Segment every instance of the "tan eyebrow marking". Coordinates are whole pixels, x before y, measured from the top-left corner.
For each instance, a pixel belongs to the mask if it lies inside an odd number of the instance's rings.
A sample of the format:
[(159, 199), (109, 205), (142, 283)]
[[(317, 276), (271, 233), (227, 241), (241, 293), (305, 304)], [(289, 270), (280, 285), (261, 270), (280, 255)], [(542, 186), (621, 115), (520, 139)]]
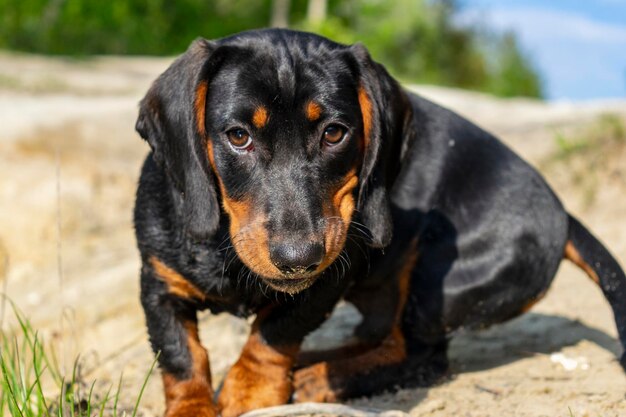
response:
[(321, 115), (323, 109), (322, 108), (319, 104), (313, 101), (309, 101), (306, 106), (305, 113), (306, 111), (306, 116), (309, 121), (315, 121), (319, 119)]
[(268, 112), (266, 108), (262, 106), (258, 106), (255, 110), (253, 116), (252, 121), (254, 125), (257, 129), (263, 128), (267, 124), (268, 120)]

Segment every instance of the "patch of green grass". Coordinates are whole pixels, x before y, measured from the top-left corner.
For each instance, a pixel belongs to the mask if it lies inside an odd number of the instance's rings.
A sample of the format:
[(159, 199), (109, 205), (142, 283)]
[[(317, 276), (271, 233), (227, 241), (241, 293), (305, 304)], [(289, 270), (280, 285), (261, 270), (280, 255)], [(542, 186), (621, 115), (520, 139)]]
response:
[(595, 200), (597, 192), (600, 186), (600, 179), (606, 176), (607, 172), (612, 170), (611, 175), (616, 172), (620, 174), (623, 168), (619, 167), (612, 169), (615, 157), (620, 155), (626, 148), (626, 126), (623, 118), (615, 114), (608, 113), (602, 115), (592, 124), (580, 133), (568, 136), (558, 131), (555, 136), (556, 151), (541, 164), (542, 168), (553, 169), (563, 164), (567, 165), (567, 171), (570, 176), (570, 180), (574, 185), (582, 190), (583, 200), (586, 206), (592, 205)]
[(608, 113), (600, 116), (597, 121), (582, 133), (578, 135), (569, 137), (557, 132), (555, 137), (555, 141), (557, 145), (557, 151), (552, 157), (552, 159), (559, 160), (567, 160), (574, 157), (591, 153), (598, 154), (607, 149), (626, 144), (626, 127), (622, 118), (614, 114)]
[(586, 137), (573, 139), (564, 135), (560, 132), (556, 132), (555, 139), (558, 151), (554, 156), (555, 159), (560, 160), (566, 160), (588, 149), (591, 145), (589, 141)]
[[(53, 346), (44, 344), (43, 339), (17, 307), (11, 303), (13, 312), (18, 324), (15, 330), (10, 332), (0, 331), (0, 417), (74, 417), (111, 416), (115, 417), (127, 414), (125, 410), (118, 410), (122, 381), (121, 376), (114, 394), (111, 393), (113, 386), (103, 395), (98, 395), (94, 390), (96, 381), (88, 383), (80, 377), (78, 360), (75, 361), (71, 375), (67, 376), (61, 372)], [(156, 364), (156, 359), (145, 378), (132, 411), (132, 416), (135, 417), (147, 382)]]

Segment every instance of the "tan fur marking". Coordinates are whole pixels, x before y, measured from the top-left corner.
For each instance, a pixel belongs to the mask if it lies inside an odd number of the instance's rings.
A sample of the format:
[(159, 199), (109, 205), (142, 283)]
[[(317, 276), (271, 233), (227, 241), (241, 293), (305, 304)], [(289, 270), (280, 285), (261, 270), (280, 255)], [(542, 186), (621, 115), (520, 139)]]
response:
[(281, 277), (281, 274), (271, 261), (269, 251), (268, 237), (264, 219), (254, 212), (252, 205), (246, 201), (238, 201), (230, 198), (222, 191), (223, 206), (230, 219), (230, 234), (234, 248), (240, 258), (250, 269), (263, 276), (271, 278), (276, 277)]
[(343, 219), (349, 223), (351, 219), (352, 212), (348, 212), (344, 211), (342, 214), (342, 206), (344, 206), (346, 197), (348, 196), (352, 197), (352, 192), (358, 184), (358, 177), (355, 172), (355, 170), (351, 170), (345, 178), (343, 185), (334, 193), (332, 201), (334, 208), (336, 212), (341, 213)]
[(180, 380), (168, 373), (163, 373), (162, 377), (166, 401), (166, 417), (190, 417), (194, 416), (207, 417), (213, 417), (217, 415), (215, 407), (212, 402), (213, 394), (208, 356), (207, 352), (200, 344), (196, 322), (186, 322), (185, 326), (188, 335), (187, 342), (192, 361), (192, 373), (190, 379)]
[(208, 137), (207, 144), (207, 156), (209, 160), (210, 165), (214, 173), (221, 183), (221, 179), (218, 174), (215, 163), (214, 153), (212, 144), (212, 140)]
[(281, 346), (273, 346), (266, 343), (262, 338), (259, 331), (259, 325), (266, 314), (260, 313), (253, 325), (251, 334), (237, 362), (231, 369), (225, 379), (218, 401), (222, 417), (234, 417), (251, 410), (272, 406), (285, 404), (291, 395), (292, 387), (290, 376), (299, 349), (299, 345)]
[(176, 271), (164, 264), (162, 261), (155, 257), (151, 257), (150, 262), (156, 275), (159, 279), (167, 284), (169, 293), (185, 299), (194, 299), (204, 301), (206, 297), (204, 293)]
[(319, 119), (321, 115), (322, 111), (322, 107), (317, 103), (313, 101), (308, 101), (306, 105), (305, 111), (307, 119), (310, 121), (315, 121)]
[(266, 108), (262, 106), (260, 106), (255, 109), (253, 116), (252, 121), (254, 125), (257, 129), (260, 129), (266, 126), (267, 123), (269, 118), (268, 112)]
[(598, 285), (600, 285), (600, 280), (597, 274), (589, 264), (585, 262), (580, 254), (572, 242), (568, 241), (565, 246), (564, 257), (571, 261), (580, 268)]
[(197, 129), (199, 133), (202, 137), (206, 136), (205, 122), (206, 102), (206, 97), (207, 93), (208, 85), (206, 81), (201, 81), (197, 87), (194, 102), (194, 108), (196, 117)]
[(372, 128), (373, 110), (373, 106), (371, 100), (363, 86), (360, 86), (358, 92), (358, 98), (360, 106), (363, 119), (364, 137), (365, 148), (367, 149), (371, 140)]
[(324, 208), (324, 216), (328, 219), (330, 219), (324, 232), (324, 237), (326, 252), (326, 256), (315, 272), (320, 272), (329, 266), (339, 255), (344, 246), (348, 229), (350, 225), (355, 206), (354, 198), (352, 192), (358, 184), (358, 177), (354, 168), (345, 177), (338, 189), (334, 192), (330, 202)]
[(338, 393), (333, 389), (331, 381), (336, 378), (349, 377), (359, 377), (368, 378), (366, 370), (401, 363), (407, 359), (405, 339), (400, 328), (397, 324), (380, 345), (363, 354), (342, 360), (327, 362), (321, 362), (294, 372), (294, 386), (297, 392), (296, 402), (335, 402), (340, 399)]
[(251, 205), (244, 201), (238, 201), (227, 196), (222, 189), (222, 202), (224, 209), (229, 216), (230, 220), (230, 232), (232, 237), (236, 237), (240, 231), (243, 225), (247, 223), (249, 219), (251, 211)]

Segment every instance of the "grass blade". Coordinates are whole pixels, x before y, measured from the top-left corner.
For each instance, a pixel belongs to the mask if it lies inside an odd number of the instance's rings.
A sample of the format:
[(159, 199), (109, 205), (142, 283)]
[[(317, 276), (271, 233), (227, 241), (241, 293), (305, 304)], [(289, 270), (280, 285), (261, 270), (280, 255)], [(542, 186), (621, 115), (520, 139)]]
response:
[(144, 380), (141, 388), (134, 408), (133, 411), (132, 417), (135, 417), (137, 413), (140, 402), (146, 386), (151, 375), (158, 361), (159, 355), (160, 357), (160, 351), (156, 356), (152, 363), (152, 364)]

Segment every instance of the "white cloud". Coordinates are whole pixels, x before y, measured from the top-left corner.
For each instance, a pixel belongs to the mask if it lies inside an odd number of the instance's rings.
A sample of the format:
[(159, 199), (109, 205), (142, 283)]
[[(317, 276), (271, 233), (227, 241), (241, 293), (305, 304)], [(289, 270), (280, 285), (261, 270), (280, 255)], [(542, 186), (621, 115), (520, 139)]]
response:
[(507, 7), (501, 4), (482, 8), (466, 9), (459, 17), (458, 24), (480, 24), (498, 31), (513, 30), (518, 34), (524, 49), (538, 66), (545, 80), (548, 98), (566, 98), (577, 99), (599, 97), (623, 97), (625, 92), (626, 56), (626, 25), (622, 26), (595, 20), (589, 17), (579, 14), (539, 7)]
[(461, 17), (461, 22), (468, 22), (480, 17), (486, 17), (490, 23), (498, 29), (513, 29), (525, 38), (540, 39), (553, 38), (568, 39), (589, 42), (598, 42), (616, 44), (626, 43), (626, 27), (597, 21), (581, 15), (562, 11), (531, 7), (524, 8), (494, 8), (486, 12), (471, 9), (466, 11), (466, 15)]

